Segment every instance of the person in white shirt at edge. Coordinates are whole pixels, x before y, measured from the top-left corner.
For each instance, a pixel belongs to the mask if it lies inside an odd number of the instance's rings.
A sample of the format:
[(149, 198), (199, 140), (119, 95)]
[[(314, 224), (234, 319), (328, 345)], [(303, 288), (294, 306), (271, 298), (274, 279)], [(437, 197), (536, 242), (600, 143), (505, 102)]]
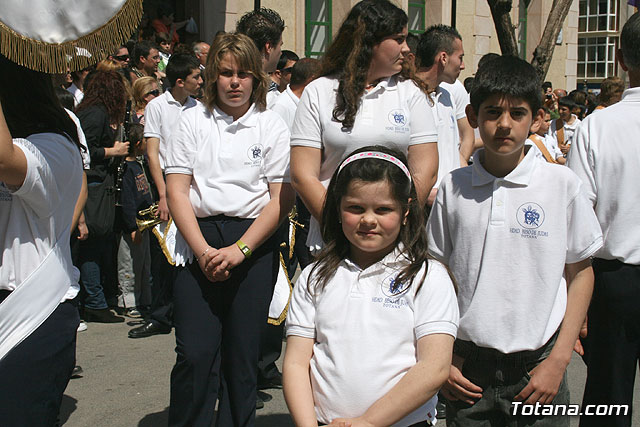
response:
[(305, 88), (316, 76), (319, 69), (319, 60), (312, 58), (304, 58), (296, 62), (292, 69), (290, 82), (285, 91), (277, 99), (274, 104), (270, 109), (280, 115), (291, 130), (293, 123), (299, 101)]
[(194, 106), (198, 103), (193, 97), (198, 93), (202, 84), (201, 71), (197, 60), (186, 54), (178, 54), (172, 56), (167, 67), (167, 76), (171, 89), (153, 99), (146, 105), (145, 112), (144, 137), (147, 138), (147, 153), (149, 161), (149, 169), (159, 195), (158, 208), (159, 217), (165, 222), (170, 218), (166, 200), (166, 187), (163, 172), (165, 168), (165, 159), (171, 135), (183, 110)]
[(70, 226), (82, 183), (81, 147), (75, 125), (55, 96), (50, 76), (16, 65), (0, 54), (0, 74), (12, 83), (0, 86), (0, 235), (3, 242), (0, 275), (0, 423), (4, 426), (55, 425), (65, 389), (75, 364), (76, 333), (79, 323), (78, 309), (71, 301), (79, 293), (78, 270), (72, 265), (70, 249)]
[(408, 156), (409, 167), (416, 185), (419, 202), (424, 204), (436, 179), (438, 163), (437, 132), (433, 113), (422, 90), (412, 81), (409, 67), (402, 68), (409, 50), (406, 43), (408, 18), (404, 11), (387, 0), (365, 0), (356, 4), (348, 15), (322, 59), (320, 77), (309, 84), (302, 95), (294, 121), (291, 139), (291, 170), (292, 184), (312, 215), (312, 219), (307, 244), (314, 252), (322, 247), (319, 224), (326, 187), (333, 173), (345, 156), (357, 148), (379, 142), (383, 145), (398, 149)]
[[(456, 77), (455, 83), (450, 84), (445, 81), (440, 82), (439, 87), (448, 91), (456, 108), (455, 114), (459, 135), (459, 146), (462, 148), (460, 152), (464, 160), (466, 165), (470, 158), (473, 152), (475, 136), (474, 130), (470, 125), (466, 117), (466, 107), (469, 103), (469, 95), (464, 86)], [(415, 68), (415, 59), (419, 41), (419, 37), (414, 34), (409, 33), (407, 37), (407, 44), (410, 50), (407, 56), (410, 64)], [(464, 64), (460, 64), (464, 67)]]
[[(283, 42), (282, 35), (285, 27), (285, 23), (277, 12), (271, 9), (262, 7), (262, 8), (248, 12), (241, 17), (236, 26), (236, 33), (244, 34), (251, 38), (260, 52), (264, 72), (269, 74), (275, 72), (279, 60), (281, 56)], [(267, 96), (267, 108), (271, 107), (280, 93), (278, 90), (278, 84), (270, 78)]]
[(335, 426), (428, 426), (435, 420), (435, 394), (447, 378), (459, 316), (453, 283), (445, 266), (432, 259), (428, 260), (424, 213), (419, 202), (402, 152), (381, 146), (368, 146), (351, 153), (334, 173), (329, 185), (322, 220), (322, 235), (327, 245), (315, 262), (303, 271), (295, 287), (287, 322), (287, 345), (284, 363), (284, 395), (295, 424), (299, 426), (317, 426), (318, 422)]
[(463, 60), (464, 53), (461, 37), (457, 30), (449, 26), (443, 25), (434, 25), (428, 29), (420, 36), (416, 54), (416, 77), (426, 84), (429, 92), (430, 101), (435, 104), (436, 124), (438, 131), (438, 156), (439, 160), (437, 181), (428, 198), (428, 206), (432, 205), (436, 195), (439, 184), (443, 177), (452, 170), (467, 165), (467, 158), (461, 153), (471, 153), (473, 141), (469, 138), (465, 141), (468, 146), (462, 147), (460, 143), (460, 136), (457, 124), (457, 108), (449, 91), (439, 85), (443, 82), (454, 84), (461, 71), (465, 68)]
[(524, 404), (569, 404), (566, 370), (587, 310), (593, 287), (593, 274), (590, 258), (602, 245), (602, 234), (578, 177), (566, 168), (540, 161), (524, 144), (530, 131), (536, 131), (542, 118), (540, 85), (535, 69), (527, 62), (517, 57), (503, 56), (486, 63), (476, 75), (467, 112), (471, 125), (479, 128), (485, 148), (479, 151), (472, 166), (454, 170), (443, 179), (427, 225), (430, 254), (448, 266), (456, 280), (461, 319), (449, 379), (441, 390), (447, 399), (447, 425), (470, 427), (489, 425), (494, 420), (500, 420), (502, 425), (569, 426), (568, 414), (531, 419), (512, 405), (514, 401)]
[(556, 144), (565, 156), (566, 156), (569, 151), (575, 131), (580, 122), (577, 116), (571, 113), (571, 111), (575, 104), (572, 100), (567, 97), (563, 97), (558, 100), (558, 112), (561, 117), (552, 121), (549, 130), (549, 134), (555, 139)]
[(640, 149), (638, 138), (640, 129), (640, 13), (635, 13), (625, 24), (620, 35), (620, 48), (617, 52), (617, 59), (622, 69), (628, 73), (630, 88), (624, 91), (621, 101), (587, 117), (577, 129), (567, 164), (582, 180), (605, 237), (604, 246), (594, 257), (595, 286), (587, 323), (580, 336), (586, 335), (585, 354), (587, 373), (583, 405), (598, 404), (628, 405), (626, 416), (609, 417), (603, 416), (581, 417), (579, 426), (630, 426), (632, 422), (632, 410), (634, 383), (638, 361), (638, 335), (634, 332), (640, 330), (640, 227), (638, 211), (640, 171), (639, 165)]
[[(178, 357), (171, 376), (170, 426), (211, 425), (216, 401), (219, 397), (217, 425), (255, 425), (257, 366), (261, 331), (266, 320), (279, 263), (279, 241), (274, 233), (292, 208), (295, 193), (289, 182), (289, 130), (276, 113), (265, 109), (268, 77), (262, 70), (259, 51), (246, 35), (225, 33), (218, 36), (212, 45), (205, 70), (205, 102), (184, 111), (169, 144), (166, 169), (169, 207), (178, 229), (195, 255), (195, 262), (179, 269), (174, 288), (174, 317)], [(218, 394), (221, 375), (224, 379), (224, 393)]]
[(541, 150), (534, 141), (538, 141), (547, 151), (551, 163), (566, 164), (566, 159), (563, 153), (556, 144), (556, 140), (549, 133), (549, 128), (552, 120), (549, 108), (543, 107), (542, 109), (544, 113), (543, 119), (541, 122), (538, 130), (530, 135), (525, 144), (535, 151), (537, 157), (545, 161), (549, 161)]

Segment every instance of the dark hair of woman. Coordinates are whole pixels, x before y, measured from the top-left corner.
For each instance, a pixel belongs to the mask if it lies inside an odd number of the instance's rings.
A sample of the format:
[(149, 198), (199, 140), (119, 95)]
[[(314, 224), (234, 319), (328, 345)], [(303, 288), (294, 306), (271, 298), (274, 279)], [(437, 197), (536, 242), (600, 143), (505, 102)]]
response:
[(120, 124), (124, 119), (128, 94), (122, 79), (116, 71), (96, 71), (91, 73), (85, 81), (84, 94), (82, 102), (77, 106), (76, 111), (81, 111), (91, 106), (97, 105), (101, 105), (105, 107), (111, 124)]
[[(323, 289), (335, 273), (340, 263), (349, 256), (351, 244), (344, 234), (340, 220), (340, 209), (341, 199), (346, 193), (351, 182), (357, 180), (367, 183), (386, 181), (391, 187), (393, 196), (400, 204), (404, 213), (408, 211), (406, 224), (401, 227), (396, 244), (402, 244), (403, 255), (408, 262), (398, 275), (395, 282), (398, 286), (408, 281), (410, 285), (428, 257), (425, 215), (418, 201), (414, 184), (399, 167), (388, 161), (372, 158), (355, 160), (347, 165), (340, 171), (339, 167), (334, 173), (328, 187), (323, 210), (321, 232), (326, 246), (319, 255), (310, 276), (309, 286), (314, 285), (316, 290)], [(392, 155), (407, 166), (407, 158), (399, 151), (382, 146), (370, 146), (358, 149), (347, 156), (368, 151), (380, 152)], [(420, 280), (418, 287), (423, 283), (424, 275)]]
[(56, 96), (50, 75), (30, 70), (14, 63), (0, 54), (0, 68), (4, 83), (0, 85), (0, 101), (9, 130), (13, 138), (26, 138), (32, 134), (49, 132), (67, 136), (81, 149), (75, 124), (61, 105)]
[[(320, 76), (333, 76), (339, 80), (339, 85), (336, 96), (336, 106), (333, 112), (333, 118), (347, 128), (353, 127), (360, 99), (365, 90), (367, 76), (372, 59), (373, 47), (381, 42), (385, 38), (401, 32), (408, 22), (408, 18), (405, 12), (387, 0), (363, 0), (354, 6), (341, 26), (334, 40), (328, 48), (322, 60)], [(405, 78), (410, 78), (410, 70), (404, 67), (401, 76)]]

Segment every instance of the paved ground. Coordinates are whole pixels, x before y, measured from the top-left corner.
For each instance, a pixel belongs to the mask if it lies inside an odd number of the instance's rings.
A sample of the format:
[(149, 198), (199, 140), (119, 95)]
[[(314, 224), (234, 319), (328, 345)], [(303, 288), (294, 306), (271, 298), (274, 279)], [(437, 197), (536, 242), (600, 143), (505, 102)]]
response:
[[(166, 427), (169, 401), (169, 374), (175, 359), (173, 334), (135, 340), (127, 338), (127, 332), (135, 323), (110, 325), (90, 323), (87, 331), (78, 334), (77, 362), (85, 371), (80, 378), (72, 379), (65, 393), (60, 419), (62, 425), (70, 427), (121, 427), (137, 426), (144, 427)], [(293, 426), (280, 390), (267, 390), (273, 399), (265, 404), (265, 408), (257, 412), (257, 427), (286, 427)], [(572, 403), (580, 403), (584, 384), (585, 369), (581, 360), (575, 355), (569, 367), (569, 374)], [(636, 377), (635, 408), (640, 407), (640, 391)], [(633, 425), (640, 425), (640, 414), (638, 410)], [(572, 420), (572, 426), (577, 426), (577, 418)]]

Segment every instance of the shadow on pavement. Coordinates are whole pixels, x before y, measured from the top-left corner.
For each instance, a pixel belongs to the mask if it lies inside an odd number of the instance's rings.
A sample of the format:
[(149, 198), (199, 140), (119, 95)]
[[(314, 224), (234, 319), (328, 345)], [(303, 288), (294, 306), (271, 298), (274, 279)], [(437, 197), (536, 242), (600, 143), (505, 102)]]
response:
[(168, 426), (168, 417), (169, 407), (167, 407), (161, 412), (159, 412), (148, 414), (138, 422), (138, 427), (149, 427)]
[(259, 415), (259, 413), (256, 417), (256, 426), (261, 427), (293, 427), (294, 425), (291, 418), (289, 414), (273, 414)]
[(63, 396), (58, 417), (58, 425), (62, 425), (68, 420), (70, 416), (77, 408), (77, 399), (74, 398), (65, 394)]

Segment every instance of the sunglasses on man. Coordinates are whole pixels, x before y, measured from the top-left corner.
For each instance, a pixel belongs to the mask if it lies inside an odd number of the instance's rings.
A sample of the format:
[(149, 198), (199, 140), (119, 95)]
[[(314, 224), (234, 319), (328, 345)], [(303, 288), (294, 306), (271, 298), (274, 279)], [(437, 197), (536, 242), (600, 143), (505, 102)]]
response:
[(129, 59), (129, 55), (119, 55), (117, 56), (113, 56), (113, 58), (119, 61), (121, 61), (123, 62), (128, 60)]

